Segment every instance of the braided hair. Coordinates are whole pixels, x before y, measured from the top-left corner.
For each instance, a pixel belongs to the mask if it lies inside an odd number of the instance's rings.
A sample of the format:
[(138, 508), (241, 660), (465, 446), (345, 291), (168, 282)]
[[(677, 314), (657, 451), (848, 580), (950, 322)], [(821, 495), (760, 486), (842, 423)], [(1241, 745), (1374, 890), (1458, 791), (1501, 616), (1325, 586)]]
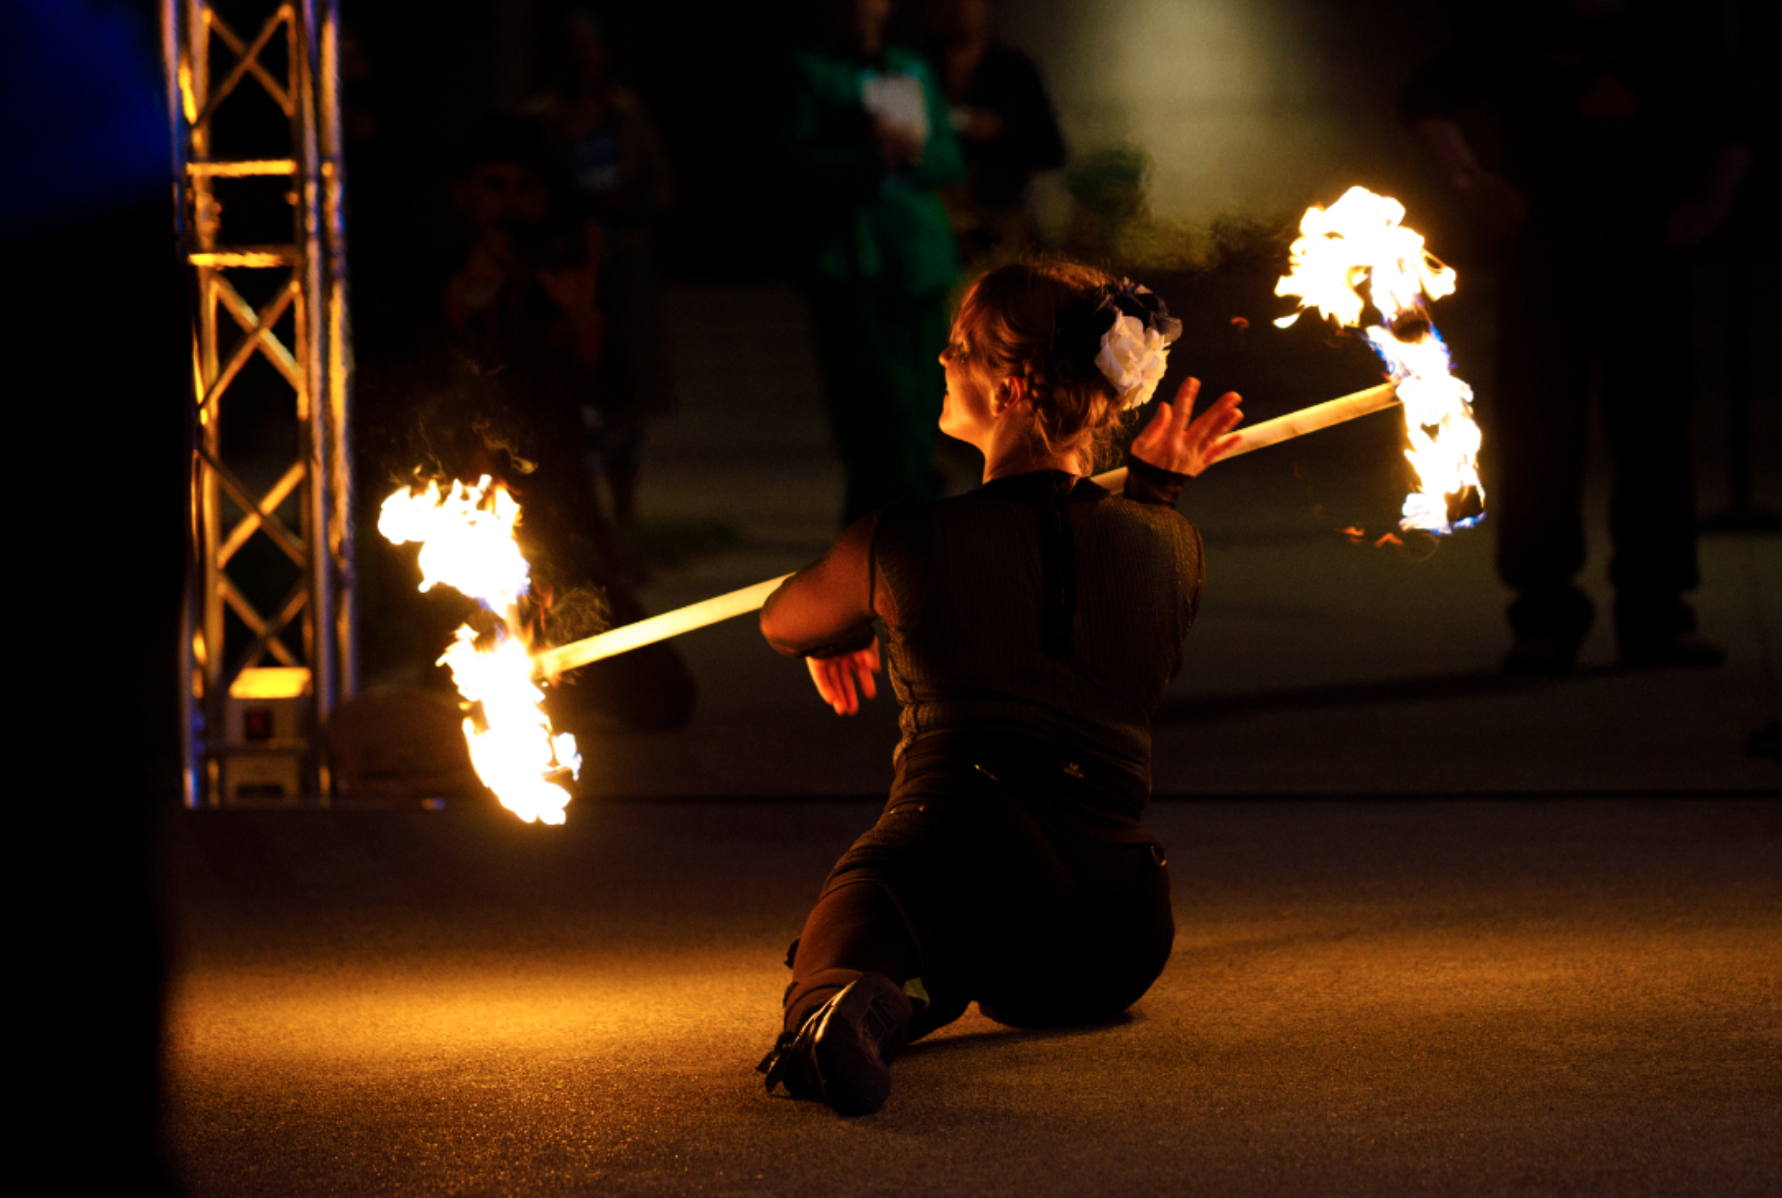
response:
[(1108, 299), (1119, 291), (1118, 281), (1095, 267), (1064, 260), (1002, 266), (988, 271), (972, 284), (962, 300), (956, 326), (967, 357), (997, 377), (1022, 377), (1036, 417), (1036, 432), (1048, 452), (1084, 453), (1094, 467), (1109, 457), (1124, 414), (1120, 395), (1095, 361), (1101, 338), (1113, 318)]

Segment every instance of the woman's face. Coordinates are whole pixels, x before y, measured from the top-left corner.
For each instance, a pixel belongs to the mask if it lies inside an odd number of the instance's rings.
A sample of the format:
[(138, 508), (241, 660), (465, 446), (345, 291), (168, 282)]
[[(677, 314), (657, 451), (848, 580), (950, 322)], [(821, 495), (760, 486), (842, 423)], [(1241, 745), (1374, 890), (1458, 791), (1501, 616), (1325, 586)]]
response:
[(945, 369), (946, 389), (939, 425), (940, 432), (959, 440), (983, 448), (998, 417), (992, 409), (992, 400), (996, 387), (988, 373), (973, 360), (967, 349), (963, 330), (955, 324), (949, 343), (940, 356), (940, 361)]

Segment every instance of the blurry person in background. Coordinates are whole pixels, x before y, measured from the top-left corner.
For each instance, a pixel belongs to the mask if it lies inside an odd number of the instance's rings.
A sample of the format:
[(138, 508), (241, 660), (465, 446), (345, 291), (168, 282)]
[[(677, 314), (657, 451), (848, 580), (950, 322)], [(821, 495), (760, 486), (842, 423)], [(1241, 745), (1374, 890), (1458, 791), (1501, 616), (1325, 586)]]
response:
[(443, 312), (456, 337), (481, 363), (526, 376), (529, 391), (539, 400), (567, 409), (578, 406), (600, 361), (605, 340), (605, 321), (597, 302), (603, 239), (599, 225), (566, 202), (560, 183), (554, 186), (554, 164), (540, 129), (518, 117), (495, 117), (475, 135), (465, 169), (454, 184), (454, 202), (463, 220), (466, 246), (446, 284), (442, 298)]
[[(1614, 616), (1621, 660), (1627, 666), (1714, 666), (1724, 653), (1699, 637), (1685, 595), (1699, 584), (1689, 422), (1691, 403), (1687, 252), (1724, 223), (1751, 158), (1754, 110), (1693, 9), (1663, 0), (1519, 0), (1496, 8), (1416, 76), (1402, 95), (1406, 117), (1480, 215), (1504, 234), (1498, 364), (1494, 393), (1487, 397), (1497, 468), (1491, 520), (1498, 531), (1498, 571), (1517, 596), (1508, 609), (1514, 640), (1503, 665), (1513, 673), (1569, 671), (1595, 613), (1573, 579), (1586, 560), (1581, 501), (1593, 370), (1614, 477), (1610, 522)], [(1493, 109), (1501, 131), (1504, 163), (1495, 171), (1479, 161), (1457, 118), (1476, 104)]]
[(634, 521), (644, 422), (673, 408), (672, 382), (662, 283), (655, 259), (654, 226), (674, 202), (674, 181), (657, 130), (636, 93), (614, 82), (602, 21), (593, 12), (578, 8), (564, 20), (548, 87), (529, 101), (525, 110), (544, 119), (567, 166), (571, 184), (585, 214), (596, 220), (604, 236), (600, 305), (607, 322), (605, 348), (585, 410), (592, 470), (606, 479), (616, 522), (622, 526)]
[[(344, 144), (352, 339), (356, 370), (400, 361), (436, 317), (436, 280), (426, 266), (444, 214), (439, 203), (440, 162), (427, 151), (427, 136), (438, 124), (404, 124), (402, 76), (391, 74), (392, 53), (355, 19), (343, 18), (338, 35), (341, 120)], [(439, 113), (428, 110), (426, 121), (440, 122)]]
[(893, 502), (933, 500), (939, 493), (934, 434), (945, 384), (936, 356), (948, 337), (947, 297), (958, 268), (947, 211), (935, 189), (964, 178), (965, 168), (943, 96), (928, 63), (919, 55), (884, 43), (890, 0), (818, 0), (811, 46), (792, 55), (785, 142), (802, 240), (800, 269), (834, 438), (847, 473), (844, 524)]
[(1037, 67), (1026, 55), (994, 39), (991, 28), (995, 0), (951, 0), (945, 7), (944, 39), (933, 51), (949, 105), (951, 123), (959, 137), (970, 174), (966, 185), (947, 193), (961, 250), (968, 262), (999, 249), (1015, 253), (1035, 241), (1034, 220), (1026, 202), (1029, 185), (1035, 173), (1064, 166), (1066, 149), (1052, 105)]
[[(521, 117), (494, 117), (474, 137), (453, 195), (464, 226), (464, 241), (439, 297), (452, 354), (461, 363), (427, 391), (410, 423), (418, 432), (394, 460), (399, 467), (435, 461), (440, 472), (466, 479), (488, 472), (508, 482), (524, 508), (520, 539), (545, 609), (545, 633), (555, 643), (642, 618), (645, 611), (633, 592), (583, 457), (583, 408), (604, 354), (606, 325), (597, 303), (603, 242), (600, 225), (580, 211), (559, 174), (545, 131)], [(691, 717), (695, 683), (675, 648), (664, 643), (571, 671), (568, 686), (551, 688), (552, 720), (581, 738), (592, 734), (595, 716), (645, 730), (679, 727)]]

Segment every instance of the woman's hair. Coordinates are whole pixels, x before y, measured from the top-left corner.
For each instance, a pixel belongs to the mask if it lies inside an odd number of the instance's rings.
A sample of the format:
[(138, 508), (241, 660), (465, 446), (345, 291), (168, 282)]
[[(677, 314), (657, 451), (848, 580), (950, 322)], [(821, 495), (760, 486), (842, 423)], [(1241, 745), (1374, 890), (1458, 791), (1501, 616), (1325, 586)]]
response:
[(1079, 336), (1116, 280), (1097, 268), (1064, 260), (1002, 266), (986, 272), (969, 287), (961, 303), (956, 326), (970, 363), (999, 376), (1023, 377), (1036, 415), (1036, 429), (1049, 452), (1086, 452), (1093, 466), (1108, 454), (1123, 415), (1118, 393), (1094, 362), (1100, 338)]

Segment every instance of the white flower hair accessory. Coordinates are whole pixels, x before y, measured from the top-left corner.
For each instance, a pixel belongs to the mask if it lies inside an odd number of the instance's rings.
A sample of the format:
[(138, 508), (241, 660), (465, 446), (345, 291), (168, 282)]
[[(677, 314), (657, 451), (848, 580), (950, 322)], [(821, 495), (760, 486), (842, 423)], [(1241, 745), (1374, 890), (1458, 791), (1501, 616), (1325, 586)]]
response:
[(1132, 410), (1150, 401), (1167, 368), (1167, 347), (1181, 335), (1181, 321), (1170, 317), (1163, 301), (1148, 289), (1125, 278), (1117, 287), (1110, 284), (1100, 289), (1098, 300), (1087, 313), (1074, 319), (1062, 313), (1054, 334), (1054, 354), (1086, 357), (1090, 337), (1097, 337), (1093, 363), (1118, 393), (1122, 410)]
[(1148, 402), (1165, 373), (1167, 344), (1159, 331), (1145, 326), (1135, 317), (1121, 314), (1116, 317), (1112, 326), (1102, 337), (1095, 364), (1118, 392), (1122, 410), (1131, 410)]

